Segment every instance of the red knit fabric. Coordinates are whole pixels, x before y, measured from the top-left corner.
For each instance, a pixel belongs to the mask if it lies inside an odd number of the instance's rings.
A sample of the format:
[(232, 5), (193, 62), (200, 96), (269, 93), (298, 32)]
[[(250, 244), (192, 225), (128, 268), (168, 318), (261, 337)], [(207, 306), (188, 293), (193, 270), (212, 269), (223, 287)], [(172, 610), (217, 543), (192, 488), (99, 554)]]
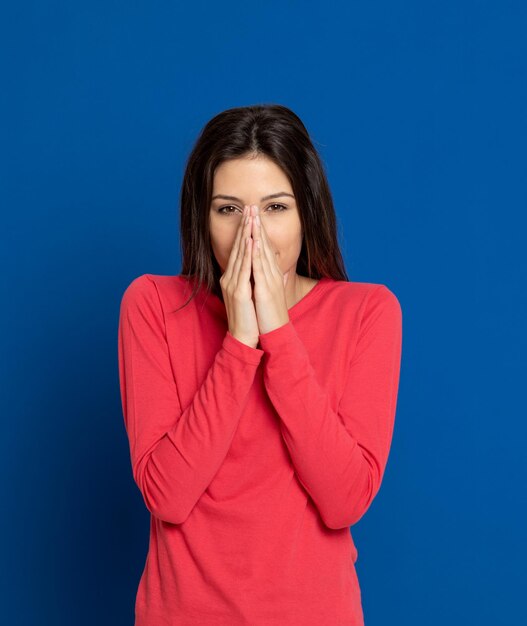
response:
[(363, 625), (364, 621), (356, 568), (357, 552), (349, 528), (363, 516), (380, 488), (392, 439), (399, 381), (402, 337), (402, 312), (397, 298), (385, 285), (323, 279), (289, 310), (289, 322), (261, 336), (257, 349), (248, 346), (230, 335), (225, 307), (219, 298), (202, 290), (186, 307), (176, 311), (189, 297), (192, 285), (181, 276), (143, 275), (133, 280), (122, 296), (118, 335), (118, 354), (121, 397), (133, 476), (151, 516), (149, 549), (135, 600), (135, 626), (312, 626)]

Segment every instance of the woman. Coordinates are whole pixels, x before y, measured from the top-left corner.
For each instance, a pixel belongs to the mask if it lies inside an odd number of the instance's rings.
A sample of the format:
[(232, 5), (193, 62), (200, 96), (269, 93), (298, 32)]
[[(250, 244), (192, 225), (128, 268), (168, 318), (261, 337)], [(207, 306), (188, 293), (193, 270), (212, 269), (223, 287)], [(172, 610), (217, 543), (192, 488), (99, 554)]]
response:
[(219, 114), (206, 124), (187, 162), (181, 196), (182, 273), (176, 276), (144, 274), (131, 282), (122, 298), (119, 323), (119, 369), (124, 420), (129, 441), (133, 475), (151, 515), (149, 548), (135, 603), (136, 626), (245, 625), (363, 625), (360, 587), (355, 568), (357, 553), (349, 528), (363, 516), (380, 488), (392, 438), (398, 390), (403, 316), (397, 297), (383, 284), (348, 282), (338, 246), (333, 202), (321, 161), (300, 118), (283, 105), (238, 107)]

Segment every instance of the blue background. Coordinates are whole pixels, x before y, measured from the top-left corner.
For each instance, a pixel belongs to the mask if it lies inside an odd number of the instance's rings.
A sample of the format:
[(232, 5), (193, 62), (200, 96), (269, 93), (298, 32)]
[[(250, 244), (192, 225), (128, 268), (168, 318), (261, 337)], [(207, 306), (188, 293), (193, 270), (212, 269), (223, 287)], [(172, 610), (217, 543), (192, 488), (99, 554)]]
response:
[(178, 197), (185, 159), (200, 129), (213, 115), (233, 106), (276, 102), (290, 107), (303, 119), (326, 165), (338, 215), (340, 240), (350, 280), (384, 283), (397, 295), (403, 309), (403, 359), (394, 439), (383, 484), (368, 513), (353, 527), (366, 626), (525, 623), (526, 499), (525, 476), (525, 263), (527, 64), (527, 9), (521, 1), (349, 2), (337, 4), (300, 2), (92, 2), (3, 2), (0, 24), (2, 107), (0, 189), (2, 224), (2, 431), (0, 455), (3, 480), (1, 620), (2, 624), (132, 625), (135, 593), (148, 548), (148, 513), (132, 478), (118, 388), (117, 351), (118, 309), (122, 293), (131, 280), (142, 273), (179, 274)]

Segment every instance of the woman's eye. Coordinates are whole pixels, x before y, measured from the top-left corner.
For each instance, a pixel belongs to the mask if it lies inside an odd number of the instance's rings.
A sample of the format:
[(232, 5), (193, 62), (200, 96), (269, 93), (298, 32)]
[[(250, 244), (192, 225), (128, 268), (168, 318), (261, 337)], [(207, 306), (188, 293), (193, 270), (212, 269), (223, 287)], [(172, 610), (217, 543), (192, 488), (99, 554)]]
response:
[[(228, 206), (222, 207), (218, 209), (218, 213), (223, 214), (230, 214), (234, 213), (237, 209), (238, 208), (231, 205)], [(271, 207), (280, 207), (276, 209), (274, 209), (270, 212), (280, 212), (285, 210), (288, 208), (283, 205), (276, 203), (269, 206)], [(230, 209), (234, 209), (235, 210), (230, 210)]]

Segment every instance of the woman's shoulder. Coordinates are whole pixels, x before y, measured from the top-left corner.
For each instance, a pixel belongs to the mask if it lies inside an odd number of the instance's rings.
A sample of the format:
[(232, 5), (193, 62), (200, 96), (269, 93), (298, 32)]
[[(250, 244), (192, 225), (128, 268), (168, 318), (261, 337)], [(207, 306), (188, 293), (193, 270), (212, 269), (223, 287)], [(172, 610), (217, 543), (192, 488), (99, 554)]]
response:
[(341, 327), (359, 329), (359, 334), (364, 337), (373, 332), (383, 332), (392, 336), (401, 332), (402, 324), (402, 310), (399, 300), (392, 289), (385, 284), (381, 283), (350, 281), (336, 281), (333, 287), (334, 299), (331, 303), (331, 309), (339, 312)]
[(385, 303), (400, 306), (399, 301), (393, 290), (383, 283), (362, 282), (358, 281), (332, 280), (328, 293), (338, 300), (339, 304), (361, 309)]
[(145, 273), (134, 278), (127, 286), (124, 291), (122, 298), (123, 303), (132, 304), (148, 303), (160, 306), (165, 311), (169, 311), (176, 308), (185, 302), (188, 298), (192, 290), (192, 286), (186, 277), (182, 275), (164, 275)]

